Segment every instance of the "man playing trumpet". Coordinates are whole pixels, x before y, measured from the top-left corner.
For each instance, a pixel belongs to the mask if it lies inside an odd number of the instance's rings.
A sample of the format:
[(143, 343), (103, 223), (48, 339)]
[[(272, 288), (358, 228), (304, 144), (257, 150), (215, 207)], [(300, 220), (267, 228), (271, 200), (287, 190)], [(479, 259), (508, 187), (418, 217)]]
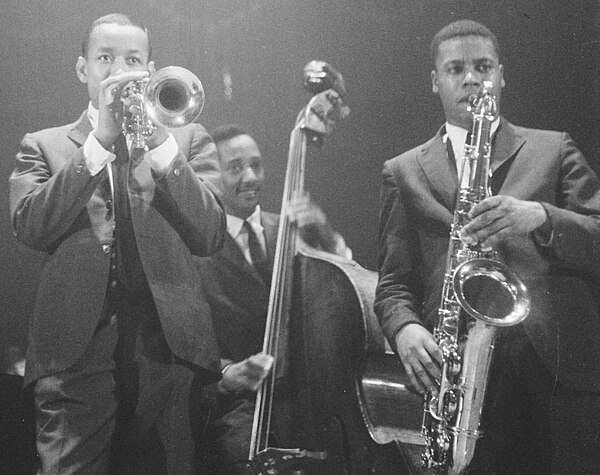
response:
[(16, 156), (16, 167), (10, 179), (11, 216), (16, 238), (32, 248), (50, 254), (41, 278), (30, 327), (25, 382), (32, 385), (36, 405), (37, 443), (42, 473), (133, 473), (139, 470), (139, 451), (151, 430), (160, 436), (167, 472), (180, 474), (192, 472), (193, 448), (186, 405), (193, 377), (209, 382), (220, 378), (220, 361), (211, 322), (198, 316), (205, 315), (191, 255), (207, 256), (219, 250), (225, 235), (225, 215), (208, 180), (219, 180), (219, 166), (214, 144), (203, 127), (195, 123), (171, 131), (158, 124), (142, 148), (134, 147), (121, 131), (121, 125), (115, 114), (119, 109), (119, 91), (122, 85), (148, 77), (154, 70), (147, 31), (124, 15), (110, 14), (95, 21), (84, 40), (76, 71), (81, 82), (87, 86), (90, 102), (86, 111), (72, 124), (25, 135)]

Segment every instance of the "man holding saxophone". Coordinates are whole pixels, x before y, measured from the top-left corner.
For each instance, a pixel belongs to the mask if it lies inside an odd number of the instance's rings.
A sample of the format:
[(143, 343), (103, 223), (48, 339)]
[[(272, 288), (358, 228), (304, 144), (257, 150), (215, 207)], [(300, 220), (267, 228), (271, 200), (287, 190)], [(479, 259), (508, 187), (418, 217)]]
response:
[[(523, 280), (530, 297), (530, 314), (523, 322), (498, 330), (480, 427), (483, 437), (478, 440), (469, 473), (593, 473), (600, 468), (600, 320), (597, 291), (600, 272), (600, 182), (567, 134), (516, 127), (501, 116), (491, 123), (490, 196), (473, 205), (459, 236), (465, 244), (496, 251), (501, 260)], [(432, 332), (437, 325), (448, 256), (450, 234), (459, 188), (464, 144), (474, 122), (468, 106), (470, 97), (481, 92), (484, 81), (488, 81), (499, 105), (504, 79), (497, 40), (493, 33), (479, 23), (462, 19), (445, 27), (433, 38), (431, 49), (434, 69), (431, 74), (433, 92), (439, 94), (447, 122), (430, 141), (385, 163), (381, 193), (379, 279), (374, 306), (386, 336), (396, 350), (415, 389), (435, 397), (438, 393), (445, 356)]]
[(158, 124), (141, 149), (123, 135), (118, 118), (122, 85), (146, 78), (154, 71), (147, 31), (124, 15), (112, 14), (95, 20), (85, 38), (76, 69), (80, 81), (86, 85), (91, 103), (76, 123), (24, 135), (10, 182), (11, 215), (16, 236), (27, 245), (50, 254), (42, 275), (30, 327), (25, 379), (33, 388), (36, 406), (38, 452), (43, 473), (151, 473), (140, 455), (150, 433), (158, 433), (165, 457), (164, 467), (168, 473), (192, 473), (193, 445), (188, 417), (189, 390), (194, 376), (207, 383), (220, 378), (220, 360), (211, 321), (197, 317), (205, 314), (191, 255), (209, 255), (219, 250), (225, 235), (225, 215), (209, 181), (220, 179), (216, 148), (203, 127), (196, 123), (170, 130)]

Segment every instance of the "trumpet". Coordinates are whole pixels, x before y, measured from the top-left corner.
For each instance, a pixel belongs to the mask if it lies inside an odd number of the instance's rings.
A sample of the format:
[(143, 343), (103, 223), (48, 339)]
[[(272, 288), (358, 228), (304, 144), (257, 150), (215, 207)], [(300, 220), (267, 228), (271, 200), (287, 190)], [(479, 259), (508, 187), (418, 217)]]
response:
[(116, 91), (115, 96), (119, 98), (121, 109), (117, 113), (120, 119), (123, 132), (131, 138), (132, 146), (136, 148), (145, 148), (147, 138), (156, 130), (156, 124), (166, 127), (181, 127), (194, 121), (200, 114), (203, 108), (205, 95), (202, 83), (192, 72), (184, 68), (176, 66), (171, 66), (160, 69), (148, 79), (137, 81), (131, 81)]

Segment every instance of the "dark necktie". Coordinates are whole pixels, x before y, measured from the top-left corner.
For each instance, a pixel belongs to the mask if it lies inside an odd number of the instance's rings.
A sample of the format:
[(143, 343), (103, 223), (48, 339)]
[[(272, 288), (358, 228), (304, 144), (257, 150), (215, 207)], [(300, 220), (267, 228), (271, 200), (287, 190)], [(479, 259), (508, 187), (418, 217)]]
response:
[(272, 269), (268, 258), (260, 243), (259, 239), (250, 223), (248, 221), (244, 221), (244, 226), (247, 232), (250, 255), (253, 265), (265, 283), (270, 287)]
[(116, 227), (115, 231), (116, 243), (117, 281), (132, 295), (142, 295), (147, 293), (147, 284), (138, 251), (131, 216), (130, 204), (127, 189), (127, 182), (129, 171), (129, 154), (125, 136), (120, 133), (114, 144), (114, 152), (116, 156), (114, 163), (114, 203)]

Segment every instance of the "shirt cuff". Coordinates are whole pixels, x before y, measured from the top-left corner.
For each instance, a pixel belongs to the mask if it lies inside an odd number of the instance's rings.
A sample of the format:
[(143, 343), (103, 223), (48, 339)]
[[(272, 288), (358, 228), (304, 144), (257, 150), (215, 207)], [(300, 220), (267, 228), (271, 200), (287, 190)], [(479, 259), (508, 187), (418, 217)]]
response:
[(163, 172), (171, 165), (177, 154), (179, 149), (176, 141), (172, 134), (169, 132), (167, 139), (160, 145), (152, 150), (147, 151), (145, 154), (145, 158), (149, 163), (152, 169), (158, 172)]
[(115, 155), (104, 148), (98, 141), (93, 134), (90, 133), (87, 138), (83, 146), (83, 150), (86, 166), (92, 176), (96, 175), (104, 168), (106, 164), (114, 161)]
[(352, 250), (346, 245), (345, 241), (341, 235), (341, 234), (337, 233), (335, 237), (335, 248), (334, 252), (338, 255), (343, 257), (349, 260), (352, 260), (353, 256)]

